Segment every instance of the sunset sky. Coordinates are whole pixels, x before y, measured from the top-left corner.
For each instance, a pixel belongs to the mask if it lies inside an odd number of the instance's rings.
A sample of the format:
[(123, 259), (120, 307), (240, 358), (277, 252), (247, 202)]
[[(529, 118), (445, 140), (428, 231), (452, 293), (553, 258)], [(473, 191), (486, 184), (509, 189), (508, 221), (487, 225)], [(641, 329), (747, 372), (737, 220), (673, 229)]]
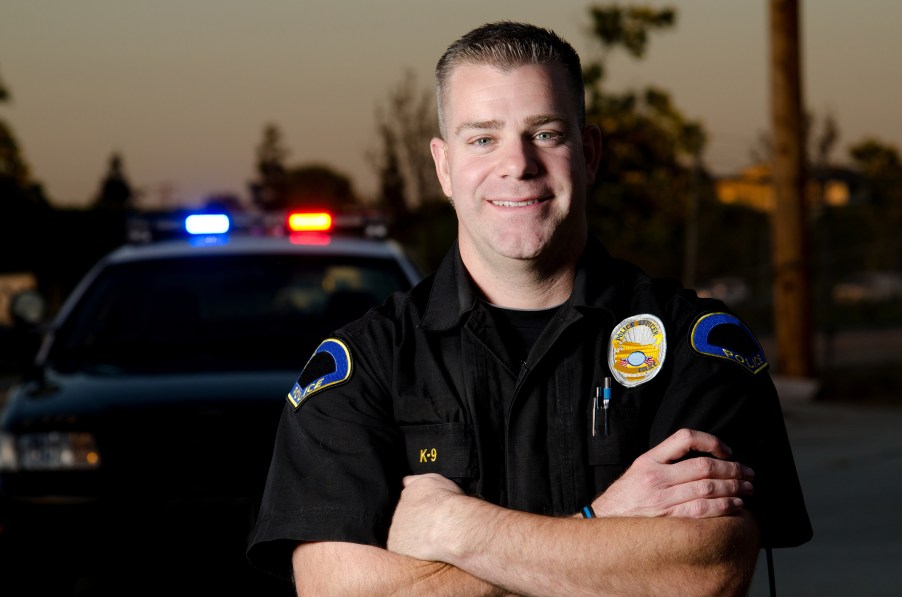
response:
[[(531, 0), (457, 0), (448, 3), (423, 0), (80, 0), (73, 2), (42, 0), (2, 0), (0, 7), (0, 78), (12, 94), (12, 102), (0, 106), (0, 117), (12, 127), (33, 174), (56, 205), (85, 206), (96, 193), (112, 152), (123, 154), (126, 177), (142, 193), (141, 205), (157, 208), (166, 202), (191, 205), (214, 193), (232, 193), (247, 198), (247, 184), (254, 176), (254, 154), (267, 122), (280, 126), (290, 152), (288, 165), (322, 163), (350, 176), (359, 195), (372, 196), (377, 180), (366, 155), (377, 147), (374, 110), (410, 68), (424, 89), (432, 84), (432, 68), (445, 47), (461, 34), (485, 22), (504, 19), (528, 21), (554, 29), (572, 43), (588, 63), (600, 50), (588, 35), (588, 7), (600, 2)], [(644, 2), (656, 6), (672, 5), (678, 10), (676, 27), (653, 36), (646, 59), (637, 61), (617, 55), (609, 63), (609, 87), (618, 90), (652, 84), (668, 90), (687, 117), (703, 121), (710, 138), (704, 158), (715, 174), (731, 173), (746, 165), (757, 136), (769, 127), (767, 0), (686, 0), (678, 2)], [(902, 148), (902, 71), (897, 62), (902, 53), (902, 2), (895, 0), (802, 0), (804, 92), (807, 107), (818, 115), (833, 112), (841, 133), (834, 161), (847, 160), (847, 146), (869, 135)]]

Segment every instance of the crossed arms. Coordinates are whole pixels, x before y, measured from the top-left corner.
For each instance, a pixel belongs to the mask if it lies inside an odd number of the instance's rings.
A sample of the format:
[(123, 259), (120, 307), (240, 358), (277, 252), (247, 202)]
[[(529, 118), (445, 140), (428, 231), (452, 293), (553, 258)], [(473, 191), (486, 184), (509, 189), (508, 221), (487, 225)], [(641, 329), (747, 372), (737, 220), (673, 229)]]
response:
[[(596, 519), (546, 517), (507, 509), (462, 494), (456, 484), (433, 474), (408, 477), (392, 521), (387, 549), (342, 542), (301, 543), (295, 550), (292, 558), (297, 595), (420, 595), (443, 596), (568, 595), (737, 595), (746, 592), (759, 550), (759, 530), (750, 513), (743, 508), (742, 496), (752, 493), (752, 470), (729, 460), (729, 448), (711, 434), (682, 429), (638, 458), (623, 476), (592, 502)], [(712, 455), (679, 461), (692, 450)]]

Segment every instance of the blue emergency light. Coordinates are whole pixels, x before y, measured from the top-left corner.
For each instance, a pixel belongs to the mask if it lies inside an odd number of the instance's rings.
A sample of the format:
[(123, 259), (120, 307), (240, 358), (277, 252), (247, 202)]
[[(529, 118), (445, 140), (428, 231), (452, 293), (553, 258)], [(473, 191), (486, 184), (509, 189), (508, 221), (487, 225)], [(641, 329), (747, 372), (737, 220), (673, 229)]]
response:
[(185, 230), (192, 235), (205, 235), (224, 234), (228, 232), (230, 228), (230, 220), (228, 216), (224, 214), (193, 214), (185, 217)]

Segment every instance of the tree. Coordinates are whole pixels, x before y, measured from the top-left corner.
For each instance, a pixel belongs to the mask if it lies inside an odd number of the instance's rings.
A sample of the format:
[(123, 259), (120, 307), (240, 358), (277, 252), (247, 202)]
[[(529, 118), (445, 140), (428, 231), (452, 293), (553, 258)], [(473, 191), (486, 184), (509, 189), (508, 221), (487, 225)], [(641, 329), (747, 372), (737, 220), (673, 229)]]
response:
[(6, 185), (17, 188), (26, 188), (31, 179), (29, 169), (22, 155), (17, 141), (11, 129), (4, 121), (0, 119), (0, 180)]
[(120, 210), (132, 208), (133, 204), (134, 192), (123, 171), (123, 161), (121, 155), (115, 151), (110, 158), (108, 171), (101, 184), (100, 189), (94, 201), (95, 208)]
[[(400, 176), (403, 188), (403, 194), (407, 210), (413, 210), (430, 201), (440, 201), (444, 198), (436, 177), (429, 145), (431, 139), (439, 134), (433, 91), (429, 90), (419, 90), (415, 73), (408, 69), (404, 73), (402, 78), (389, 92), (386, 102), (376, 107), (376, 125), (381, 148), (370, 154), (370, 160), (375, 167), (380, 178), (380, 188), (392, 189), (395, 181), (381, 179), (385, 176), (390, 177)], [(397, 204), (397, 196), (390, 200)]]
[(866, 269), (902, 269), (902, 241), (899, 236), (899, 231), (902, 227), (902, 160), (896, 147), (874, 138), (866, 138), (850, 146), (849, 153), (855, 167), (862, 176), (868, 203), (859, 209), (866, 212), (865, 224), (868, 238), (863, 264)]
[(274, 124), (268, 124), (264, 127), (263, 138), (257, 149), (257, 169), (258, 179), (250, 184), (253, 203), (260, 209), (267, 211), (300, 208), (314, 208), (341, 211), (357, 207), (360, 203), (349, 177), (324, 164), (308, 164), (289, 167), (285, 162), (289, 152), (280, 129)]
[(872, 187), (875, 198), (880, 205), (885, 205), (894, 200), (899, 200), (902, 195), (902, 187), (898, 186), (902, 178), (902, 161), (897, 148), (874, 138), (866, 138), (849, 147), (849, 154), (858, 169)]
[[(40, 184), (33, 180), (31, 173), (14, 133), (6, 121), (0, 118), (0, 271), (22, 269), (30, 270), (34, 268), (40, 253), (37, 239), (41, 237), (36, 232), (50, 207), (49, 203)], [(12, 100), (9, 88), (0, 79), (0, 103), (7, 103)]]
[(313, 208), (328, 209), (338, 211), (347, 210), (359, 205), (359, 201), (354, 191), (350, 178), (328, 166), (320, 164), (309, 164), (288, 169), (285, 175), (285, 208)]
[(436, 267), (456, 235), (456, 216), (447, 203), (437, 179), (429, 145), (432, 138), (439, 135), (434, 95), (431, 89), (420, 90), (413, 72), (406, 69), (401, 80), (390, 90), (386, 101), (376, 107), (376, 129), (380, 147), (368, 155), (379, 179), (379, 204), (389, 218), (393, 237), (406, 246), (425, 271), (430, 271)]
[[(0, 185), (3, 185), (3, 196), (8, 197), (12, 189), (25, 189), (30, 182), (30, 175), (28, 167), (22, 155), (17, 141), (10, 126), (2, 119), (0, 119)], [(0, 103), (9, 103), (11, 99), (10, 91), (1, 78), (0, 80)]]
[(380, 127), (380, 131), (384, 146), (381, 162), (378, 166), (379, 187), (379, 203), (391, 216), (395, 226), (402, 229), (406, 227), (410, 219), (411, 210), (407, 203), (407, 196), (405, 188), (405, 180), (402, 172), (396, 139), (397, 135), (387, 125)]
[(263, 137), (256, 151), (256, 168), (259, 179), (250, 184), (253, 203), (263, 210), (279, 209), (285, 207), (287, 186), (285, 160), (290, 152), (285, 146), (281, 131), (277, 125), (270, 123), (264, 126)]
[(777, 369), (785, 375), (800, 378), (812, 378), (814, 371), (812, 322), (810, 233), (807, 218), (806, 190), (807, 186), (804, 129), (799, 29), (800, 11), (798, 0), (769, 0), (770, 31), (770, 65), (772, 126), (774, 143), (774, 156), (772, 172), (775, 206), (772, 216), (772, 260), (775, 334), (777, 342)]
[(10, 94), (8, 89), (0, 77), (0, 102), (8, 102), (10, 98)]
[[(711, 195), (710, 180), (701, 159), (706, 139), (703, 124), (689, 119), (675, 106), (668, 92), (654, 87), (617, 93), (608, 90), (604, 84), (607, 71), (606, 61), (614, 51), (621, 50), (635, 58), (644, 57), (651, 33), (673, 27), (677, 13), (671, 8), (623, 7), (613, 6), (591, 8), (592, 30), (602, 50), (600, 59), (583, 67), (587, 94), (587, 119), (601, 126), (603, 150), (597, 183), (589, 203), (590, 224), (615, 254), (631, 258), (649, 270), (674, 275), (682, 269), (684, 277), (694, 278), (696, 273), (695, 242), (687, 233), (687, 224), (691, 234), (701, 234), (695, 226), (698, 202)], [(673, 246), (686, 246), (685, 255), (673, 251)]]

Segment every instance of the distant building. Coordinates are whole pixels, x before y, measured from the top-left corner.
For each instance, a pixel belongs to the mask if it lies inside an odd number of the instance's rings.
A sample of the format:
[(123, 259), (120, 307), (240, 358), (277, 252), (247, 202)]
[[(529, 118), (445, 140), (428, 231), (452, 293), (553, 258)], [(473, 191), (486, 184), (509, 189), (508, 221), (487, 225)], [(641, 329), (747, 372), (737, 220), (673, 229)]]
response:
[[(772, 213), (775, 204), (774, 191), (770, 166), (766, 164), (758, 164), (746, 168), (736, 175), (720, 177), (715, 181), (716, 196), (721, 203), (745, 206), (766, 213)], [(863, 186), (859, 174), (847, 168), (833, 166), (811, 173), (807, 191), (807, 198), (810, 206), (826, 206), (839, 207), (861, 200)]]

